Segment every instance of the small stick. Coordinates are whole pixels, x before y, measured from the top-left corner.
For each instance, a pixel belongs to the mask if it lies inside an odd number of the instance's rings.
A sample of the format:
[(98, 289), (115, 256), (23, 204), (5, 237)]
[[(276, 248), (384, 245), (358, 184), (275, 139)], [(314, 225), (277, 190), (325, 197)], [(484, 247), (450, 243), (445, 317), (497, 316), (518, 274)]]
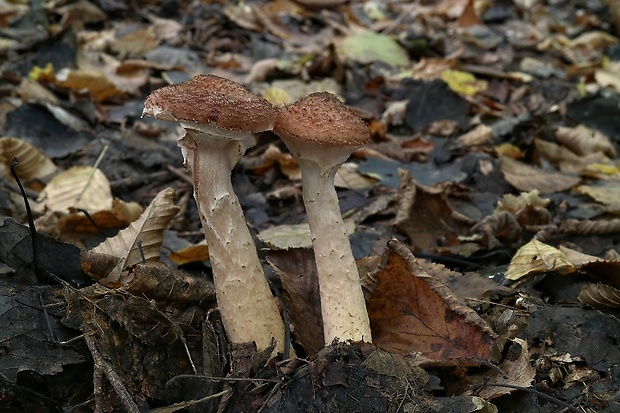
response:
[(140, 413), (140, 409), (134, 401), (126, 388), (123, 384), (121, 379), (110, 364), (104, 359), (98, 348), (94, 336), (86, 336), (84, 338), (93, 358), (95, 369), (102, 371), (116, 392), (128, 413)]

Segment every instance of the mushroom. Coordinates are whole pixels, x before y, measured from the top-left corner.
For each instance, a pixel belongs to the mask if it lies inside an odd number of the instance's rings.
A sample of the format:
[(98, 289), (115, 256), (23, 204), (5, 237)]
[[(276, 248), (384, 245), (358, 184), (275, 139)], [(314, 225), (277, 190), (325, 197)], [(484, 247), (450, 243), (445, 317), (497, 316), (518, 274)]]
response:
[(340, 210), (334, 180), (337, 168), (357, 149), (367, 144), (370, 138), (369, 130), (361, 118), (329, 92), (313, 93), (291, 105), (282, 108), (275, 120), (273, 131), (280, 136), (299, 165), (301, 172), (304, 202), (311, 234), (318, 275), (325, 344), (329, 346), (334, 340), (371, 341), (370, 325), (358, 272)]
[(255, 133), (271, 129), (277, 111), (269, 102), (233, 81), (213, 75), (199, 75), (186, 82), (164, 87), (151, 93), (146, 100), (143, 114), (167, 121), (178, 122), (185, 130), (187, 134), (177, 142), (183, 153), (185, 166), (189, 165), (193, 173), (195, 199), (209, 250), (218, 305), (226, 333), (233, 343), (255, 342), (259, 351), (269, 347), (273, 336), (277, 341), (277, 350), (282, 351), (284, 347), (284, 325), (276, 302), (271, 292), (240, 205), (231, 183), (231, 172), (248, 148), (257, 143)]

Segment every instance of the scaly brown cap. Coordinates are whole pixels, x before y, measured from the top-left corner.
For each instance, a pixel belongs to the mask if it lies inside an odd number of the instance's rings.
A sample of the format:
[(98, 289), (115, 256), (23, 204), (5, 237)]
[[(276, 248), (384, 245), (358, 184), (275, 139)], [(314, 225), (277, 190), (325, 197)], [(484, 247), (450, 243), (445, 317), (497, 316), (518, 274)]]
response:
[(146, 100), (143, 115), (148, 115), (159, 119), (176, 122), (189, 122), (199, 124), (205, 124), (232, 131), (244, 131), (256, 133), (271, 129), (277, 111), (271, 103), (232, 80), (208, 74), (196, 76), (186, 82), (163, 87), (152, 92)]
[(284, 139), (302, 141), (329, 146), (364, 146), (370, 141), (370, 133), (367, 126), (359, 116), (332, 94), (327, 92), (317, 92), (309, 95), (293, 104), (281, 109), (274, 124), (274, 132)]

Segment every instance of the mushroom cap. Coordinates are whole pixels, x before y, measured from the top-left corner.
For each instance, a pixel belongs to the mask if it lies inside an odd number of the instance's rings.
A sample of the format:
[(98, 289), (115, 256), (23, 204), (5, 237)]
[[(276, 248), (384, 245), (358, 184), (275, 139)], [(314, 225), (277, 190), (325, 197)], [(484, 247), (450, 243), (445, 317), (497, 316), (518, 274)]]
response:
[(287, 144), (292, 141), (296, 141), (316, 144), (326, 147), (347, 147), (358, 148), (367, 144), (370, 139), (370, 133), (364, 121), (352, 110), (345, 105), (333, 94), (326, 92), (313, 93), (298, 101), (281, 109), (275, 121), (273, 131), (279, 135)]
[(277, 112), (271, 103), (232, 80), (209, 74), (196, 76), (185, 82), (167, 86), (154, 91), (147, 98), (142, 116), (148, 115), (162, 120), (212, 126), (230, 131), (249, 132), (256, 133), (271, 129)]

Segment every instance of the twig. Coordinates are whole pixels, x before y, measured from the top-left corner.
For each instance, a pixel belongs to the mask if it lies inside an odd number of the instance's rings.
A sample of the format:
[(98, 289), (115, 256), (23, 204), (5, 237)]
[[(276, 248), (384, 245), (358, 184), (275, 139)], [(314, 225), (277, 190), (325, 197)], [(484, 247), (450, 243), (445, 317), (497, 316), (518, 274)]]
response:
[(86, 336), (84, 338), (93, 358), (95, 369), (103, 372), (119, 397), (127, 412), (132, 413), (140, 413), (140, 409), (134, 401), (118, 375), (113, 369), (113, 368), (103, 357), (98, 348), (94, 336)]
[(527, 392), (538, 396), (551, 402), (578, 413), (583, 413), (582, 411), (563, 401), (555, 397), (551, 396), (547, 394), (534, 389), (518, 386), (506, 384), (492, 383), (483, 383), (477, 386), (471, 386), (475, 389), (474, 394), (478, 391), (485, 387), (501, 387), (513, 389)]

